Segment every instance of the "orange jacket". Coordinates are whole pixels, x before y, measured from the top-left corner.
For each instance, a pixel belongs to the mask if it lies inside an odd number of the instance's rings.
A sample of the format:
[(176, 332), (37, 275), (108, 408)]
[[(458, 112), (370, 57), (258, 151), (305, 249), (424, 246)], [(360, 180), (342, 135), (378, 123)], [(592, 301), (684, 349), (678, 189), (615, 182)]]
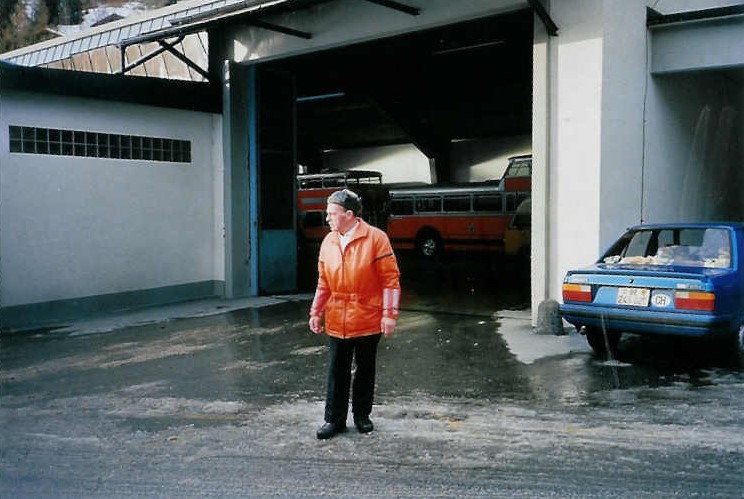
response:
[(356, 337), (380, 333), (382, 316), (397, 318), (400, 290), (398, 265), (387, 235), (381, 230), (361, 220), (343, 253), (337, 232), (328, 233), (321, 244), (318, 263), (318, 283), (310, 314), (319, 316), (325, 311), (325, 330), (328, 335), (341, 338)]

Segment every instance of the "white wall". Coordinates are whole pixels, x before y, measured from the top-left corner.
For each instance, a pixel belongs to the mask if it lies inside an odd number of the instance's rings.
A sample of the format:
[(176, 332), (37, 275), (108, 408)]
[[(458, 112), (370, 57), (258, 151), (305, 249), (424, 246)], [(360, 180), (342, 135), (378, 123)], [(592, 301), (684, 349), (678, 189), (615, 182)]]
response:
[[(550, 227), (547, 245), (549, 297), (560, 298), (560, 281), (568, 268), (587, 264), (596, 258), (599, 246), (601, 167), (603, 42), (602, 35), (602, 3), (594, 0), (567, 0), (551, 3), (551, 16), (559, 27), (559, 36), (550, 40), (549, 57), (550, 73), (549, 90), (551, 107), (549, 113), (550, 145), (548, 169), (550, 204), (548, 214)], [(534, 206), (533, 212), (543, 213), (542, 207)]]
[[(330, 151), (324, 155), (324, 167), (345, 170), (351, 169), (380, 171), (383, 175), (383, 183), (411, 182), (433, 183), (435, 179), (432, 174), (429, 159), (417, 148), (412, 144), (398, 145)], [(452, 180), (458, 182), (476, 182), (500, 178), (508, 165), (508, 157), (531, 152), (531, 135), (456, 141), (452, 143), (450, 160), (452, 171)]]
[(456, 141), (452, 143), (450, 160), (452, 171), (452, 180), (458, 182), (473, 182), (500, 179), (507, 167), (509, 157), (522, 154), (528, 154), (532, 152), (531, 134), (522, 136), (512, 136)]
[[(4, 307), (201, 282), (224, 280), (222, 228), (221, 182), (220, 120), (210, 114), (3, 90), (0, 100), (0, 269), (1, 275), (0, 304)], [(191, 141), (192, 160), (191, 164), (8, 153), (8, 125), (31, 126), (171, 138)]]
[[(681, 220), (685, 221), (744, 220), (744, 198), (741, 194), (741, 183), (744, 179), (744, 24), (740, 17), (660, 26), (650, 30), (651, 43), (649, 52), (651, 60), (649, 83), (643, 203), (643, 220), (657, 222)], [(713, 6), (733, 4), (721, 0)]]
[(664, 26), (658, 26), (653, 29), (653, 46), (651, 70), (655, 73), (725, 68), (735, 66), (741, 63), (742, 54), (744, 50), (744, 23), (740, 17), (730, 18), (700, 23), (695, 23), (692, 30), (690, 24), (676, 24)]
[(660, 13), (665, 15), (682, 12), (702, 10), (716, 8), (720, 7), (735, 6), (741, 5), (741, 0), (648, 0), (647, 4)]
[(233, 59), (237, 62), (283, 57), (359, 42), (372, 40), (394, 35), (516, 10), (529, 6), (525, 0), (427, 0), (418, 4), (421, 8), (419, 15), (415, 16), (369, 2), (328, 2), (294, 13), (274, 16), (265, 20), (276, 24), (311, 33), (312, 39), (293, 37), (254, 27), (238, 27), (234, 29)]
[(647, 130), (647, 157), (644, 187), (644, 219), (650, 222), (730, 220), (744, 220), (744, 198), (741, 187), (744, 177), (744, 85), (744, 73), (735, 78), (728, 72), (686, 73), (652, 77), (649, 95), (649, 116)]
[(647, 52), (646, 6), (644, 0), (605, 0), (602, 16), (603, 34), (603, 51), (601, 117), (601, 172), (599, 244), (595, 258), (611, 244), (627, 227), (641, 222), (641, 195), (643, 187), (643, 175), (644, 107), (648, 69)]
[(431, 183), (432, 181), (428, 158), (412, 144), (397, 145), (369, 148), (361, 148), (331, 151), (326, 153), (323, 159), (325, 168), (332, 168), (340, 170), (372, 170), (382, 172), (383, 183), (410, 182), (416, 182)]

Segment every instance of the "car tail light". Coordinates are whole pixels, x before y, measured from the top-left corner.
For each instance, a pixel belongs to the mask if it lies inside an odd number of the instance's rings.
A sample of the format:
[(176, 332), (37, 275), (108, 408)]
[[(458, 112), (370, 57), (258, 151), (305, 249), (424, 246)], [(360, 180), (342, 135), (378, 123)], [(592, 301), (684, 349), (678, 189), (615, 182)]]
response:
[(564, 283), (563, 286), (562, 293), (564, 302), (569, 301), (592, 302), (592, 297), (591, 286), (586, 284), (576, 284)]
[(677, 309), (682, 309), (708, 311), (713, 311), (715, 304), (715, 295), (713, 292), (691, 291), (677, 291), (675, 294), (675, 303)]

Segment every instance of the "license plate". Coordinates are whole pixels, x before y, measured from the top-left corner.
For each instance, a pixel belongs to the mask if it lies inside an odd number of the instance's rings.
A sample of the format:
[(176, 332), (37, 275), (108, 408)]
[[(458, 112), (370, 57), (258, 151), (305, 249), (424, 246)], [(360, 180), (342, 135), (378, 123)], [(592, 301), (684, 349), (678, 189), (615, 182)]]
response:
[(644, 307), (648, 306), (650, 295), (650, 290), (646, 288), (618, 288), (616, 304), (620, 305)]

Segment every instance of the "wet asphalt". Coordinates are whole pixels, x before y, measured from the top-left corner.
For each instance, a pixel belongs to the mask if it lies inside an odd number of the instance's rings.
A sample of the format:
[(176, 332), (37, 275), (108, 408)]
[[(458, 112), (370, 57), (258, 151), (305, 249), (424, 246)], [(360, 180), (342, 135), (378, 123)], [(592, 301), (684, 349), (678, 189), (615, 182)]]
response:
[(71, 326), (0, 335), (0, 497), (708, 497), (743, 497), (744, 483), (744, 373), (737, 361), (715, 344), (625, 337), (616, 360), (598, 360), (575, 331), (562, 337), (535, 335), (529, 327), (529, 269), (485, 255), (455, 255), (429, 263), (401, 254), (404, 293), (403, 310), (395, 336), (380, 342), (373, 432), (364, 436), (353, 429), (328, 441), (317, 441), (315, 431), (322, 421), (327, 349), (325, 337), (312, 335), (307, 328), (308, 295), (296, 295), (214, 315), (120, 326), (104, 333)]

